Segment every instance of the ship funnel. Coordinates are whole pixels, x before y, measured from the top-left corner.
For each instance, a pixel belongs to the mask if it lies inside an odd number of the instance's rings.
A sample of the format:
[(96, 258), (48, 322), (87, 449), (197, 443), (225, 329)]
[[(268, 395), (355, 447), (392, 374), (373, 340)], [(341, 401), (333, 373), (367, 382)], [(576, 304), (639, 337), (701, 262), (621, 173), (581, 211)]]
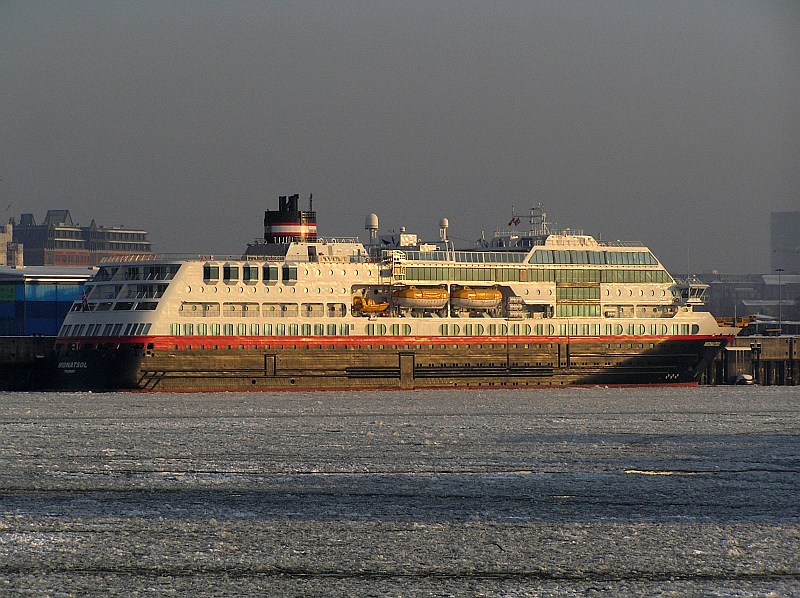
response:
[(264, 237), (266, 243), (286, 244), (298, 241), (316, 241), (317, 237), (316, 213), (312, 211), (302, 211), (298, 209), (299, 193), (289, 196), (279, 196), (279, 209), (275, 211), (265, 211), (264, 226), (265, 230)]

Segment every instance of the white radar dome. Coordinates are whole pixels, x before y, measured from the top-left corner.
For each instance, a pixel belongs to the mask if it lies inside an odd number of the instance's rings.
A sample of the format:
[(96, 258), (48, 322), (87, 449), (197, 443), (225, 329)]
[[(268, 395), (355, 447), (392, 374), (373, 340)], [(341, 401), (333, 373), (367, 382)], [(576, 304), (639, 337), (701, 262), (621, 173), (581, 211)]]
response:
[(365, 230), (377, 230), (379, 227), (378, 220), (378, 216), (373, 213), (366, 215), (365, 222)]

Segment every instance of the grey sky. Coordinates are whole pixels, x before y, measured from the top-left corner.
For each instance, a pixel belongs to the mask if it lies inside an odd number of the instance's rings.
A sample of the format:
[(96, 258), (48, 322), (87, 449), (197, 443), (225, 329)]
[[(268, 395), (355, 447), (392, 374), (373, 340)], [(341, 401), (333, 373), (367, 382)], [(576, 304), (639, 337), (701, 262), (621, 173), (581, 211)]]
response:
[(30, 211), (40, 221), (48, 208), (69, 208), (77, 221), (146, 228), (158, 251), (237, 252), (263, 232), (263, 209), (276, 207), (277, 195), (299, 193), (304, 204), (312, 191), (321, 235), (360, 235), (366, 213), (378, 213), (383, 231), (404, 226), (433, 240), (440, 217), (449, 217), (451, 236), (468, 243), (508, 222), (512, 205), (521, 213), (537, 202), (544, 203), (552, 221), (610, 239), (642, 240), (673, 270), (741, 272), (763, 272), (769, 269), (769, 212), (800, 208), (800, 3), (755, 1), (433, 2), (31, 2), (0, 2), (0, 201), (6, 218)]

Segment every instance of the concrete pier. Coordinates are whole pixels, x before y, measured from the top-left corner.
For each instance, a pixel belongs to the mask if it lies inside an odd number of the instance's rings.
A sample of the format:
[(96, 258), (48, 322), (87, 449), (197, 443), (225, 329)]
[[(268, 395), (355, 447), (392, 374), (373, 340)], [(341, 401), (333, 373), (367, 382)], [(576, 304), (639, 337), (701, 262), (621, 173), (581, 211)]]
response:
[(738, 375), (751, 375), (754, 383), (767, 386), (776, 385), (795, 386), (800, 384), (800, 336), (738, 336), (720, 353), (701, 378), (701, 384), (734, 384)]

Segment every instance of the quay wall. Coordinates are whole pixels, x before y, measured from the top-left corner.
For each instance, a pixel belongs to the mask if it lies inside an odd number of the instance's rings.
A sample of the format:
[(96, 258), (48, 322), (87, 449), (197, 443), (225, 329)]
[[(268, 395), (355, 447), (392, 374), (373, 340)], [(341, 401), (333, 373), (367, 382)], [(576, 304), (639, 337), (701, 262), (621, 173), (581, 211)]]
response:
[(738, 336), (719, 354), (699, 381), (703, 384), (734, 384), (738, 375), (751, 375), (755, 383), (763, 385), (778, 385), (793, 386), (800, 385), (800, 335), (785, 336)]
[(14, 336), (0, 337), (0, 390), (40, 390), (50, 388), (51, 383), (48, 366), (52, 356), (56, 337), (36, 335), (32, 336)]

